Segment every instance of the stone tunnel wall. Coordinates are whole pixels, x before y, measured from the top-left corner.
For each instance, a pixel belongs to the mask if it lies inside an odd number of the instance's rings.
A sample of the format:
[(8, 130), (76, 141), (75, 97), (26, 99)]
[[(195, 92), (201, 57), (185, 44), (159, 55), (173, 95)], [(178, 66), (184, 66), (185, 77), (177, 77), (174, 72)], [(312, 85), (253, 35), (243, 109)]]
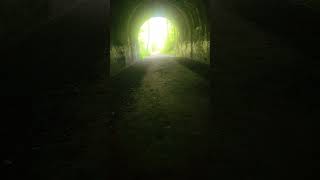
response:
[(43, 21), (47, 20), (48, 14), (48, 1), (37, 0), (33, 1), (8, 0), (4, 0), (0, 2), (0, 37), (2, 41), (9, 36), (11, 37), (15, 35), (20, 32), (24, 31), (29, 28), (30, 28)]
[[(111, 1), (110, 4), (111, 8), (111, 12), (110, 17), (111, 15), (110, 44), (110, 75), (113, 76), (117, 74), (130, 65), (132, 61), (131, 54), (131, 49), (129, 44), (128, 39), (125, 34), (127, 30), (126, 31), (125, 25), (128, 15), (128, 10), (123, 9), (126, 7), (130, 10), (130, 6), (125, 6), (126, 1)], [(118, 3), (120, 4), (122, 5), (118, 5)]]
[[(107, 47), (107, 28), (108, 21), (106, 10), (106, 0), (83, 0), (75, 1), (71, 0), (69, 1), (56, 1), (48, 7), (41, 10), (44, 11), (42, 19), (47, 19), (46, 23), (41, 23), (39, 19), (34, 18), (28, 27), (37, 27), (26, 33), (23, 25), (20, 21), (16, 21), (17, 25), (12, 31), (15, 34), (4, 34), (8, 41), (1, 41), (2, 49), (6, 51), (3, 53), (2, 66), (7, 78), (5, 80), (7, 85), (1, 90), (11, 94), (33, 93), (56, 90), (65, 88), (69, 84), (74, 84), (71, 86), (78, 86), (83, 82), (90, 82), (107, 77), (107, 71), (108, 67), (106, 58), (104, 52)], [(49, 9), (57, 9), (51, 13), (55, 18), (49, 20), (48, 15)], [(38, 13), (31, 9), (27, 9), (26, 13)], [(15, 6), (15, 10), (22, 9), (24, 6)], [(23, 92), (20, 87), (25, 87)], [(32, 25), (39, 24), (36, 26)]]
[(185, 7), (184, 11), (189, 14), (190, 27), (189, 32), (189, 37), (185, 37), (179, 42), (176, 50), (177, 52), (177, 56), (185, 57), (194, 60), (201, 62), (201, 63), (210, 64), (210, 24), (207, 20), (207, 14), (208, 10), (206, 9), (207, 5), (207, 1), (190, 1), (191, 4)]
[(68, 12), (79, 3), (86, 0), (35, 0), (31, 1), (9, 0), (4, 0), (0, 2), (0, 38), (3, 44), (4, 41), (12, 44), (17, 43), (21, 40), (27, 37), (31, 32), (35, 31), (45, 25), (50, 21), (62, 16)]
[(204, 36), (198, 33), (198, 28), (196, 28), (194, 34), (196, 36), (198, 36), (198, 38), (197, 38), (191, 42), (192, 41), (179, 41), (176, 47), (176, 56), (179, 57), (184, 57), (201, 62), (201, 63), (210, 64), (210, 40), (209, 33), (207, 33)]
[[(128, 43), (129, 44), (116, 46), (117, 45), (111, 45), (110, 54), (110, 75), (113, 76), (117, 75), (119, 73), (124, 69), (128, 67), (134, 63), (136, 61), (137, 61), (139, 56), (138, 53), (139, 50)], [(134, 48), (136, 49), (131, 49)]]
[[(85, 94), (82, 87), (86, 87), (91, 84), (106, 77), (108, 67), (104, 51), (108, 48), (106, 42), (108, 41), (106, 36), (109, 22), (106, 16), (106, 0), (84, 0), (69, 7), (65, 1), (59, 1), (66, 12), (50, 21), (46, 21), (48, 11), (47, 7), (41, 7), (43, 1), (32, 0), (18, 1), (4, 1), (0, 0), (0, 17), (4, 19), (2, 8), (6, 6), (6, 20), (13, 21), (0, 27), (6, 31), (1, 33), (0, 47), (1, 55), (1, 87), (0, 92), (2, 108), (2, 115), (0, 129), (1, 139), (3, 143), (2, 150), (3, 157), (13, 159), (14, 166), (8, 169), (7, 175), (13, 179), (17, 179), (11, 175), (21, 176), (26, 166), (25, 162), (30, 156), (30, 139), (34, 144), (34, 138), (40, 137), (39, 131), (61, 128), (73, 119), (68, 101), (78, 104), (82, 102), (74, 102), (80, 95)], [(32, 5), (34, 1), (42, 8), (26, 8), (26, 16), (31, 16), (26, 21), (21, 13), (18, 18), (9, 14), (20, 13), (17, 9), (24, 10), (25, 4)], [(27, 27), (32, 27), (32, 31), (24, 31)], [(17, 3), (2, 6), (4, 2), (9, 3)], [(69, 114), (66, 118), (62, 118), (65, 113)], [(18, 175), (17, 169), (23, 171)]]
[[(319, 41), (319, 14), (304, 6), (298, 6), (294, 1), (256, 1), (252, 0), (232, 1), (215, 0), (211, 1), (212, 39), (213, 44), (211, 47), (212, 55), (212, 97), (214, 120), (212, 127), (223, 127), (215, 131), (221, 134), (222, 143), (216, 147), (222, 150), (217, 152), (217, 156), (228, 155), (218, 167), (229, 164), (223, 168), (233, 171), (233, 176), (229, 178), (225, 173), (220, 175), (226, 179), (238, 178), (245, 179), (252, 176), (252, 167), (257, 174), (254, 178), (276, 179), (280, 177), (286, 179), (296, 178), (304, 179), (313, 172), (310, 164), (312, 157), (312, 122), (318, 115), (313, 112), (319, 102), (319, 86), (315, 86), (320, 77), (317, 45)], [(302, 140), (296, 143), (297, 138)], [(257, 161), (261, 168), (257, 167)]]

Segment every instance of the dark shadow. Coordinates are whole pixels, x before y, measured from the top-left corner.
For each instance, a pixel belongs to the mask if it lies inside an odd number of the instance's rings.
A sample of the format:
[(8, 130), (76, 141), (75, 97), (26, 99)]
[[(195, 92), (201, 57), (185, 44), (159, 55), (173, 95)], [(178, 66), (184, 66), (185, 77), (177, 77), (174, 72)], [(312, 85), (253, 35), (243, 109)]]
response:
[(199, 75), (203, 78), (207, 80), (211, 79), (210, 78), (210, 66), (209, 64), (205, 64), (195, 60), (182, 58), (180, 58), (176, 61), (178, 62), (182, 65), (186, 67), (190, 70)]
[(130, 101), (130, 96), (131, 90), (136, 88), (140, 86), (142, 80), (146, 72), (148, 64), (147, 62), (139, 62), (124, 70), (122, 72), (111, 79), (112, 94), (112, 98), (113, 110), (117, 111), (123, 102), (124, 101)]
[(255, 8), (256, 11), (249, 11), (245, 10), (239, 11), (238, 16), (241, 16), (254, 23), (260, 28), (268, 32), (275, 34), (279, 38), (293, 47), (297, 49), (306, 55), (310, 56), (317, 56), (318, 45), (316, 45), (320, 37), (319, 32), (320, 27), (318, 21), (320, 13), (319, 10), (314, 9), (307, 6), (299, 5), (295, 3), (282, 2), (280, 3), (276, 3), (276, 6), (267, 6), (263, 8)]
[(124, 70), (120, 73), (114, 77), (111, 80), (113, 88), (119, 91), (119, 93), (127, 92), (129, 87), (130, 88), (138, 87), (141, 81), (145, 74), (147, 67), (147, 63), (143, 62), (140, 62)]
[(132, 90), (138, 88), (141, 84), (146, 72), (148, 64), (147, 62), (139, 62), (125, 69), (117, 75), (111, 78), (111, 85), (112, 89), (111, 96), (111, 118), (109, 124), (111, 128), (111, 145), (112, 153), (111, 151), (112, 156), (111, 161), (113, 166), (109, 168), (111, 173), (109, 175), (111, 179), (128, 179), (127, 174), (128, 170), (126, 166), (127, 161), (127, 154), (118, 142), (119, 141), (117, 125), (123, 113), (123, 107), (130, 103), (134, 101), (132, 94)]

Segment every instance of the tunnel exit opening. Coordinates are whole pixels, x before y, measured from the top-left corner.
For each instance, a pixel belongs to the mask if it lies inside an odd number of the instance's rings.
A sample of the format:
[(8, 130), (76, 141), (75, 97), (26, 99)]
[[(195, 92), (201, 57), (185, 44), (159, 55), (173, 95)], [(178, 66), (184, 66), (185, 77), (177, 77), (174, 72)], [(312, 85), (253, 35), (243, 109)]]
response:
[(174, 51), (177, 44), (178, 36), (179, 34), (175, 25), (168, 19), (164, 17), (153, 17), (149, 19), (140, 27), (138, 35), (138, 41), (139, 51), (141, 59), (143, 59), (148, 56), (156, 55), (160, 54), (173, 55), (176, 53)]

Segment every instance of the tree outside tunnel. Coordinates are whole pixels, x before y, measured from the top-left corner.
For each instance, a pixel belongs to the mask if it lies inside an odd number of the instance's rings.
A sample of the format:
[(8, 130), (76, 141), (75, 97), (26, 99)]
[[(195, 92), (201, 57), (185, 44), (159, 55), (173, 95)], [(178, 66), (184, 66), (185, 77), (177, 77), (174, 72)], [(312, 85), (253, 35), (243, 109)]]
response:
[(146, 56), (158, 54), (172, 54), (172, 56), (175, 52), (175, 49), (178, 37), (178, 32), (176, 26), (168, 19), (164, 17), (153, 17), (148, 20), (141, 26), (139, 31), (138, 38), (139, 51), (141, 59), (145, 58)]

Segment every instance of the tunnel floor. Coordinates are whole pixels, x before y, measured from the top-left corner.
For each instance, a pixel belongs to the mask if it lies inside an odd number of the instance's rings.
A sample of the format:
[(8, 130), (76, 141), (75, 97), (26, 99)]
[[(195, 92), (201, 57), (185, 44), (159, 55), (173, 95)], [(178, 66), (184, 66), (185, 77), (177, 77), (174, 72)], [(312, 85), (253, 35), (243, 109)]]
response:
[(117, 152), (122, 154), (122, 165), (116, 168), (126, 167), (126, 174), (137, 179), (176, 179), (187, 178), (195, 176), (198, 177), (200, 172), (205, 169), (200, 165), (205, 165), (208, 158), (208, 121), (210, 118), (210, 109), (209, 82), (199, 74), (185, 64), (185, 60), (163, 55), (157, 55), (148, 58), (132, 67), (115, 79), (115, 90), (119, 93), (115, 96), (120, 98), (116, 114), (120, 114), (115, 121), (114, 127), (118, 142), (116, 146), (119, 148)]
[(39, 135), (40, 139), (34, 139), (34, 148), (32, 172), (34, 179), (80, 179), (101, 179), (105, 178), (118, 179), (197, 179), (207, 174), (209, 152), (208, 125), (211, 114), (210, 111), (209, 78), (203, 75), (209, 68), (193, 61), (167, 56), (153, 56), (135, 64), (123, 71), (111, 80), (111, 86), (104, 82), (97, 83), (83, 91), (80, 96), (68, 97), (60, 97), (65, 101), (60, 107), (60, 115), (56, 118), (60, 121), (65, 121), (61, 124), (47, 125), (49, 130), (42, 130), (48, 135)]

